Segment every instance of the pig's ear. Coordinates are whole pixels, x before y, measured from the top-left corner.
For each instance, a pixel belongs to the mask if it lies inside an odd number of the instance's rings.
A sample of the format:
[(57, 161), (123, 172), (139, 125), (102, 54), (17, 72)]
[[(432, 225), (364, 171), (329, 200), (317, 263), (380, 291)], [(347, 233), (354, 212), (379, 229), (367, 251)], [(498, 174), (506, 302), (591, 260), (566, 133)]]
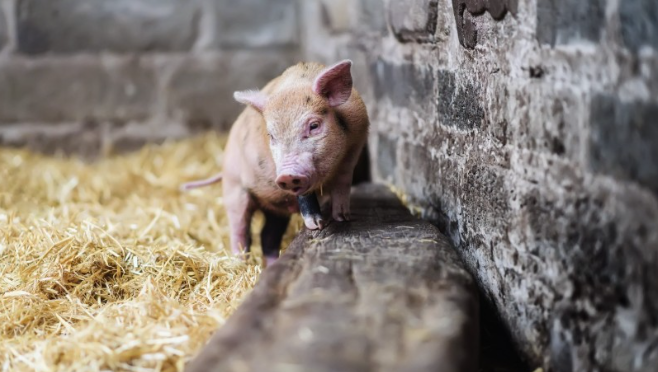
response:
[(248, 90), (246, 91), (238, 91), (234, 92), (234, 99), (240, 103), (247, 104), (251, 106), (260, 112), (263, 112), (265, 106), (267, 101), (267, 96), (263, 93), (259, 91), (255, 90)]
[(353, 83), (350, 68), (351, 70), (352, 60), (345, 60), (322, 70), (313, 83), (313, 92), (326, 98), (330, 106), (339, 106), (346, 102), (350, 97)]

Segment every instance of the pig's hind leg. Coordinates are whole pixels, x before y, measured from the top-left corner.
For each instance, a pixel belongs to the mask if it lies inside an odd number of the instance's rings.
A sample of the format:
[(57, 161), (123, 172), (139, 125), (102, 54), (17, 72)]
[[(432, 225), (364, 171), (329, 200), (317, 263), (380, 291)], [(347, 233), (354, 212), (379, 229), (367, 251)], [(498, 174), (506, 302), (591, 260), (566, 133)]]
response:
[(279, 252), (283, 236), (288, 226), (290, 220), (290, 216), (281, 216), (268, 211), (263, 211), (265, 218), (265, 223), (263, 228), (261, 231), (261, 244), (264, 258), (268, 267), (272, 263), (279, 257)]
[(249, 251), (251, 244), (251, 232), (250, 230), (252, 218), (255, 210), (255, 203), (251, 195), (239, 185), (231, 183), (226, 180), (224, 184), (224, 201), (230, 229), (230, 242), (232, 252), (236, 255), (240, 255)]

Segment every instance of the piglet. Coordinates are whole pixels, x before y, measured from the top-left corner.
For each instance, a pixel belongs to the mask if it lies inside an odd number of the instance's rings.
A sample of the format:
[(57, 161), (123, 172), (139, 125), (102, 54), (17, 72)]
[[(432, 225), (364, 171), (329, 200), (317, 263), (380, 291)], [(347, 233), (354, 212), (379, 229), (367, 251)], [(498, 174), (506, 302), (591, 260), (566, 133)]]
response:
[(265, 223), (261, 233), (262, 250), (268, 265), (278, 258), (280, 245), (292, 214), (301, 212), (306, 227), (313, 230), (324, 228), (330, 218), (336, 221), (348, 221), (350, 217), (350, 191), (354, 169), (367, 139), (369, 121), (365, 105), (353, 86), (350, 60), (345, 60), (328, 67), (315, 63), (300, 63), (289, 68), (259, 91), (236, 91), (233, 98), (247, 106), (232, 126), (226, 146), (222, 173), (205, 180), (197, 181), (182, 185), (186, 189), (204, 186), (223, 180), (223, 196), (230, 227), (230, 242), (232, 251), (237, 255), (249, 250), (251, 242), (250, 226), (254, 211), (261, 210), (265, 216)]

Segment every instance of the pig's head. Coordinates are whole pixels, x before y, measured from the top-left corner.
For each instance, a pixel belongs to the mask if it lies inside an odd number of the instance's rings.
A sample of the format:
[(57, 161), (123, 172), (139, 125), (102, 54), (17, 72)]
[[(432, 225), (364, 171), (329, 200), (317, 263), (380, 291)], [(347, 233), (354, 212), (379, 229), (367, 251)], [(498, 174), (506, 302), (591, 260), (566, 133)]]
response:
[(346, 60), (325, 68), (312, 80), (307, 79), (313, 67), (305, 64), (297, 65), (283, 74), (285, 78), (275, 92), (268, 95), (259, 91), (235, 92), (234, 96), (237, 101), (250, 105), (262, 113), (265, 120), (268, 139), (277, 174), (275, 182), (279, 187), (296, 195), (304, 194), (317, 189), (336, 172), (347, 152), (347, 123), (336, 109), (348, 101), (352, 92), (351, 61)]

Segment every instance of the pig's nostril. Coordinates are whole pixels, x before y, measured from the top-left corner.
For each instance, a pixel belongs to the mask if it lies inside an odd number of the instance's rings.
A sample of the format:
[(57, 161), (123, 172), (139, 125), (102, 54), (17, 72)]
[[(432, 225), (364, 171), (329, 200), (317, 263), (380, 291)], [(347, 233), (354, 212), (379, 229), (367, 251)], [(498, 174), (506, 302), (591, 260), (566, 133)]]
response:
[(294, 183), (292, 184), (298, 185), (300, 183), (300, 179), (295, 178), (292, 182)]
[(287, 186), (288, 185), (284, 182), (279, 182), (278, 185), (282, 188), (286, 188)]

